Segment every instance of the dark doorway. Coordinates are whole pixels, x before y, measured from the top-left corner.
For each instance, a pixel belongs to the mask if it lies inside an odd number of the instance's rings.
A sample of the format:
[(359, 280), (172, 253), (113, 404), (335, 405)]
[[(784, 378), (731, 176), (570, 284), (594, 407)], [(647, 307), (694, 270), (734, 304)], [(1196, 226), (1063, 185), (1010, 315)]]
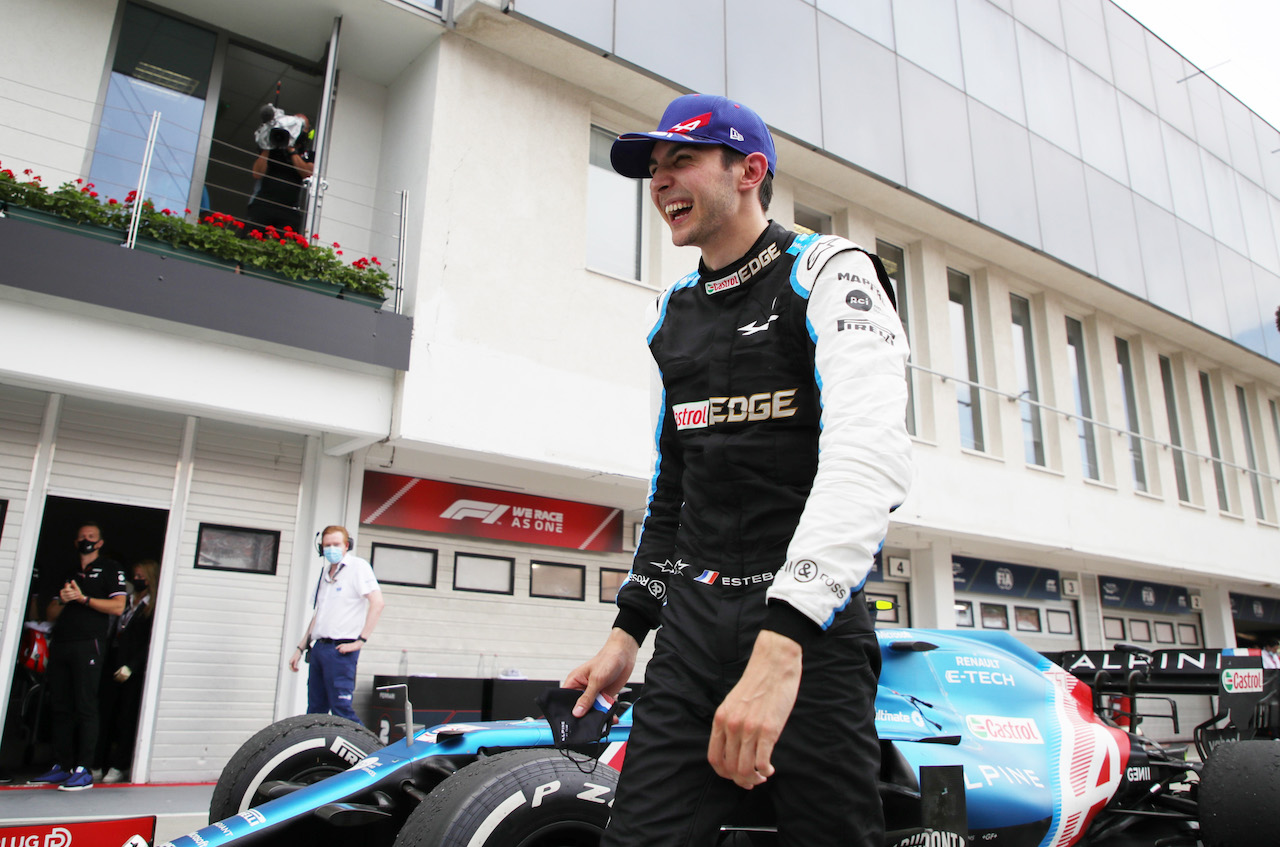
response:
[[(74, 543), (78, 529), (86, 522), (98, 523), (104, 542), (102, 554), (120, 563), (128, 577), (134, 565), (145, 559), (161, 561), (168, 519), (168, 510), (81, 499), (50, 496), (46, 501), (24, 616), (23, 647), (38, 631), (32, 626), (44, 620), (44, 606), (62, 574), (77, 567)], [(0, 771), (22, 778), (44, 769), (51, 754), (49, 747), (49, 712), (44, 682), (43, 663), (24, 661), (26, 651), (21, 649), (12, 685), (3, 735), (0, 739)]]

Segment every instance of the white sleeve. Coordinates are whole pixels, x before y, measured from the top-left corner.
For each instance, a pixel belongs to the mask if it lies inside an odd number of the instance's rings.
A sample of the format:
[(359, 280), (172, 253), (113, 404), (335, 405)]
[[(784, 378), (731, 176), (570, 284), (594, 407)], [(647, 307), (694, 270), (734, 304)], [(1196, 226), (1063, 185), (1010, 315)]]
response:
[(807, 309), (809, 332), (815, 343), (815, 375), (822, 405), (818, 466), (813, 486), (783, 564), (768, 593), (769, 599), (781, 599), (825, 629), (863, 585), (887, 531), (890, 511), (904, 501), (911, 482), (911, 444), (905, 427), (908, 345), (898, 315), (881, 287), (869, 256), (859, 251), (845, 250), (829, 258), (812, 281)]

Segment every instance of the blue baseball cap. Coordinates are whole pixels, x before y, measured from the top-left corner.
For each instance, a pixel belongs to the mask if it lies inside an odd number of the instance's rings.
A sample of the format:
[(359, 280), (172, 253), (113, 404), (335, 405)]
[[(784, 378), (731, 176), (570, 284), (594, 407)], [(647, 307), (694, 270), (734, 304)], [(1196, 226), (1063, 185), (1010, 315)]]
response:
[(773, 139), (763, 120), (750, 108), (724, 97), (712, 95), (689, 94), (676, 98), (666, 108), (657, 131), (625, 133), (616, 139), (611, 150), (611, 162), (614, 169), (624, 176), (634, 178), (649, 178), (649, 163), (654, 145), (659, 141), (726, 146), (745, 155), (758, 152), (765, 155), (770, 173), (775, 172), (776, 154)]

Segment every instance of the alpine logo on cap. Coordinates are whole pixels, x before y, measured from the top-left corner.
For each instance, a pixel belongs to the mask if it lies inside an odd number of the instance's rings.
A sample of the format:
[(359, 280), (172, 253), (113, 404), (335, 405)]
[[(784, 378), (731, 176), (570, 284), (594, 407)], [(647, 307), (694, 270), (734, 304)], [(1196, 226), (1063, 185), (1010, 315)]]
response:
[(711, 122), (711, 112), (707, 112), (679, 123), (669, 128), (667, 132), (685, 133), (689, 133)]

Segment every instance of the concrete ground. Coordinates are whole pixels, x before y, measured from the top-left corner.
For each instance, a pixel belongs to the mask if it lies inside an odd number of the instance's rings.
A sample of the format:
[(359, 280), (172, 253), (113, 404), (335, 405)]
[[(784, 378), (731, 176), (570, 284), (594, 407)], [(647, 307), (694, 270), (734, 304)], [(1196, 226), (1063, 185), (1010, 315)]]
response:
[(171, 785), (96, 785), (91, 789), (74, 792), (59, 791), (51, 787), (29, 787), (22, 785), (0, 785), (0, 827), (24, 824), (59, 823), (152, 816), (156, 817), (156, 844), (160, 844), (191, 832), (207, 824), (208, 809), (214, 786), (210, 783)]

